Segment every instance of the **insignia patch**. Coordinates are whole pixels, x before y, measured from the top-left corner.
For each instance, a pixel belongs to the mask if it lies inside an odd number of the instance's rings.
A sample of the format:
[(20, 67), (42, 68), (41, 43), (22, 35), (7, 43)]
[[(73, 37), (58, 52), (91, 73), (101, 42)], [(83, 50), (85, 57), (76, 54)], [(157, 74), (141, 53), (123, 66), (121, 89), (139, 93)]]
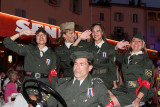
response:
[(149, 77), (153, 76), (152, 75), (152, 71), (147, 69), (145, 69), (145, 75)]
[(102, 55), (104, 58), (107, 58), (107, 53), (105, 52), (103, 52)]
[(103, 80), (100, 78), (94, 78), (91, 80), (91, 84), (94, 80), (95, 81), (98, 83), (103, 83)]
[(77, 47), (82, 48), (84, 46), (79, 46)]
[(46, 59), (46, 64), (49, 65), (50, 65), (50, 59)]
[(131, 86), (136, 87), (136, 84), (134, 82), (130, 81), (129, 81), (128, 85)]

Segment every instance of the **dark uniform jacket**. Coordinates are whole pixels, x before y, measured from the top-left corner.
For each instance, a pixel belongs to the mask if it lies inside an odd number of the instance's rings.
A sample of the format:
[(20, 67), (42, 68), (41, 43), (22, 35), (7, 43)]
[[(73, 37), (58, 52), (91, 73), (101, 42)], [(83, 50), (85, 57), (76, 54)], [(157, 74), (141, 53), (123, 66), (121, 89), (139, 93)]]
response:
[[(96, 77), (101, 78), (104, 82), (104, 83), (107, 87), (107, 89), (111, 89), (113, 86), (113, 81), (116, 80), (117, 80), (116, 72), (115, 57), (115, 53), (114, 46), (106, 41), (105, 40), (100, 49), (97, 49), (96, 45), (95, 47), (95, 42), (89, 43), (85, 41), (81, 41), (79, 45), (77, 47), (73, 47), (72, 45), (72, 50), (75, 51), (80, 50), (85, 51), (92, 52), (94, 56), (93, 65), (93, 71), (92, 73), (94, 77)], [(104, 70), (105, 68), (108, 72), (100, 74), (94, 74), (95, 70)]]
[[(110, 98), (106, 88), (101, 79), (97, 78), (92, 78), (92, 77), (90, 74), (83, 82), (79, 88), (75, 90), (73, 83), (73, 79), (65, 80), (65, 82), (61, 82), (64, 81), (64, 78), (62, 78), (59, 80), (59, 84), (60, 84), (57, 88), (57, 89), (60, 94), (64, 99), (66, 102), (68, 107), (97, 107), (98, 105), (102, 105), (100, 106), (104, 107), (110, 102)], [(87, 92), (87, 91), (90, 87), (92, 91), (93, 89), (93, 93), (88, 95)], [(62, 107), (60, 103), (58, 107)]]
[[(131, 56), (129, 59), (130, 62), (128, 64), (128, 57), (131, 55), (128, 53), (124, 54), (126, 55), (121, 55), (116, 59), (119, 60), (122, 64), (122, 72), (124, 80), (124, 84), (120, 86), (116, 89), (112, 90), (113, 93), (117, 98), (121, 105), (121, 106), (125, 106), (131, 104), (136, 98), (139, 92), (140, 92), (144, 93), (144, 97), (142, 99), (143, 102), (147, 101), (147, 99), (152, 97), (153, 93), (152, 89), (150, 88), (146, 88), (143, 84), (137, 92), (137, 94), (136, 95), (136, 90), (139, 86), (140, 85), (139, 83), (137, 84), (131, 81), (137, 81), (140, 77), (141, 79), (141, 81), (139, 82), (143, 83), (143, 81), (147, 81), (148, 82), (144, 84), (150, 84), (152, 73), (152, 62), (148, 57), (146, 54), (147, 53), (136, 55)], [(126, 84), (127, 80), (129, 84)]]
[(70, 58), (71, 52), (70, 48), (69, 50), (68, 47), (64, 44), (61, 45), (55, 48), (55, 50), (57, 58), (57, 63), (58, 71), (59, 73), (61, 69), (63, 73), (63, 77), (72, 77), (73, 75), (73, 64)]
[[(38, 47), (39, 46), (29, 45), (19, 45), (14, 41), (12, 40), (8, 37), (4, 39), (3, 43), (5, 46), (7, 48), (25, 57), (24, 60), (24, 68), (25, 72), (29, 72), (42, 73), (46, 75), (49, 75), (49, 73), (51, 70), (56, 68), (56, 58), (54, 53), (51, 48), (47, 48), (49, 49), (44, 53), (43, 52), (43, 57), (40, 57), (40, 51)], [(48, 78), (39, 78), (37, 79), (53, 87), (55, 86), (57, 79), (57, 77), (51, 76), (51, 83), (50, 82)], [(35, 79), (37, 78), (33, 77), (26, 76), (24, 81), (28, 79)], [(47, 62), (45, 61), (49, 61), (48, 65)], [(51, 84), (52, 83), (52, 86)]]

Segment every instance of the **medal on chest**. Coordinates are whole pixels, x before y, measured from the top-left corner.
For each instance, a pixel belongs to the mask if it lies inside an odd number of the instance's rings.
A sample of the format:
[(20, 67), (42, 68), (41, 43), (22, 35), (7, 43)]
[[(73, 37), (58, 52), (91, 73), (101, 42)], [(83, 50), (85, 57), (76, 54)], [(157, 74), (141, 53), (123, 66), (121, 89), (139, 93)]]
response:
[(46, 64), (49, 65), (50, 65), (50, 59), (46, 59)]
[(87, 91), (87, 96), (89, 99), (91, 95), (93, 97), (94, 96), (93, 89), (94, 88), (88, 88)]
[(102, 57), (107, 58), (107, 52), (103, 52), (102, 55)]

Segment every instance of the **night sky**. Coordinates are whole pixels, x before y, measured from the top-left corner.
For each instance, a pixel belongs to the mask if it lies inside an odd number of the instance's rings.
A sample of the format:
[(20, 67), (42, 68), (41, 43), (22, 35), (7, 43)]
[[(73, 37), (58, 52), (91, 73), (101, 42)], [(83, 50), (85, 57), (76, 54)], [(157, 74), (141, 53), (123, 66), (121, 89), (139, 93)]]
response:
[[(149, 7), (153, 7), (160, 8), (160, 0), (142, 0), (142, 3), (146, 3), (146, 6)], [(132, 0), (130, 0), (111, 0), (111, 3), (118, 3), (123, 4), (127, 4), (130, 3), (128, 2)], [(139, 0), (135, 0), (137, 4), (137, 2)]]

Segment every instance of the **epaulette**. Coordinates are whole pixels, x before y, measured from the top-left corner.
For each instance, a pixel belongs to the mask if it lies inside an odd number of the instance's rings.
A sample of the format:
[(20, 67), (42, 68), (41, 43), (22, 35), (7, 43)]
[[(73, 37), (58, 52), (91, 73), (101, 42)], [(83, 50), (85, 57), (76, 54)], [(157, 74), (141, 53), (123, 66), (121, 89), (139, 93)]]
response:
[(25, 46), (22, 44), (17, 44), (20, 46)]
[(94, 78), (90, 81), (92, 82), (103, 83), (103, 80), (100, 78)]
[(58, 81), (58, 85), (60, 85), (66, 82), (67, 81), (68, 81), (72, 78), (70, 77), (66, 77), (62, 78), (59, 78)]

